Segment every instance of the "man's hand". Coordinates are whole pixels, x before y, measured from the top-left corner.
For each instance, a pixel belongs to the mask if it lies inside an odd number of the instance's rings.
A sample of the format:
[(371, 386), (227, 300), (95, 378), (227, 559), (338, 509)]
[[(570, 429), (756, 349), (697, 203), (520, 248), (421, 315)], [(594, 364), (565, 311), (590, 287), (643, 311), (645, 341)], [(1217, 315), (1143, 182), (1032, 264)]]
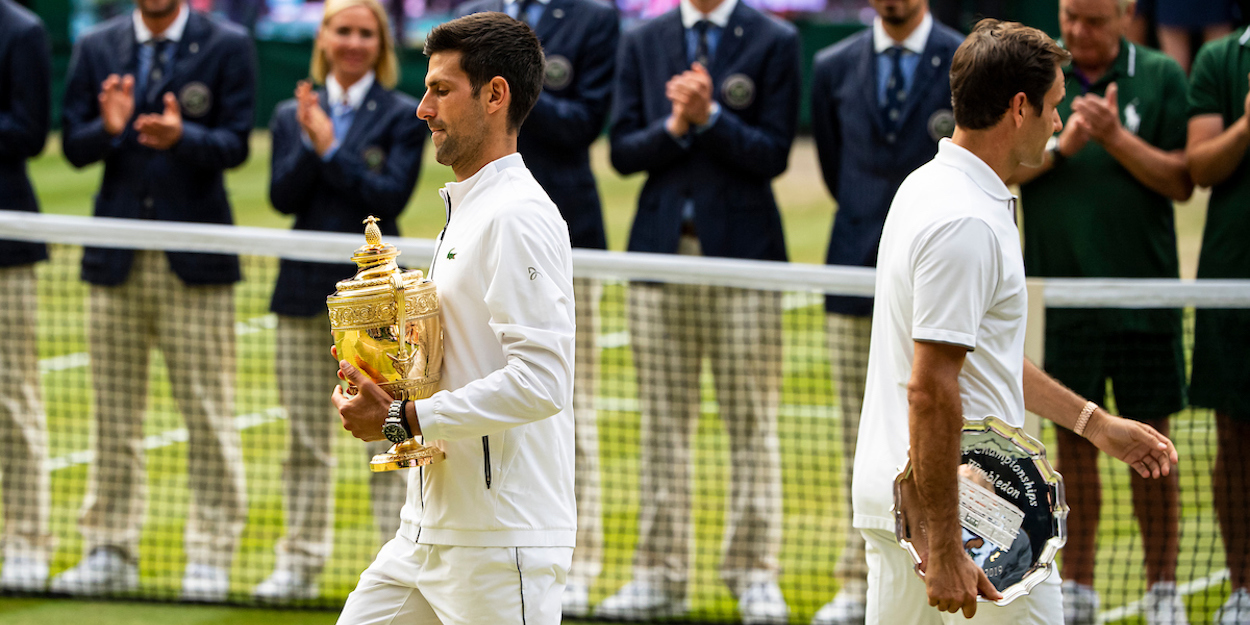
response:
[(138, 116), (135, 121), (134, 128), (139, 134), (138, 140), (140, 144), (159, 150), (167, 150), (174, 146), (181, 138), (183, 133), (182, 119), (177, 99), (172, 93), (166, 93), (163, 98), (165, 107), (164, 112), (160, 114), (146, 114)]
[(690, 128), (686, 113), (684, 102), (684, 98), (677, 98), (675, 84), (680, 78), (680, 74), (670, 78), (666, 85), (666, 94), (672, 105), (672, 109), (670, 115), (666, 121), (665, 127), (670, 134), (676, 137), (683, 137), (689, 132)]
[(1173, 466), (1178, 463), (1178, 454), (1172, 442), (1152, 427), (1143, 423), (1111, 415), (1098, 408), (1092, 417), (1084, 432), (1087, 439), (1099, 449), (1124, 462), (1144, 478), (1157, 478), (1169, 475)]
[(340, 414), (343, 427), (355, 437), (365, 441), (383, 440), (382, 428), (393, 398), (366, 375), (346, 361), (340, 361), (339, 377), (356, 386), (359, 392), (353, 396), (348, 396), (340, 386), (336, 385), (330, 399)]
[(978, 594), (994, 601), (1000, 600), (1002, 596), (989, 581), (983, 570), (978, 567), (964, 551), (961, 544), (956, 544), (940, 550), (934, 549), (935, 545), (930, 545), (929, 557), (925, 570), (925, 583), (930, 605), (944, 612), (956, 613), (961, 610), (966, 618), (972, 618), (976, 614)]
[(1104, 145), (1114, 140), (1122, 128), (1119, 117), (1117, 98), (1118, 90), (1117, 84), (1113, 82), (1106, 88), (1105, 97), (1090, 94), (1076, 98), (1073, 102), (1072, 107), (1073, 113), (1081, 115), (1090, 137)]
[(119, 76), (111, 73), (103, 82), (98, 96), (101, 120), (105, 130), (110, 136), (116, 136), (122, 133), (134, 112), (134, 79), (132, 75)]
[(300, 81), (295, 92), (297, 103), (297, 120), (312, 143), (315, 150), (319, 156), (323, 156), (333, 144), (334, 140), (333, 122), (321, 107), (318, 94), (312, 89), (312, 85), (307, 81)]
[(1065, 157), (1072, 157), (1082, 150), (1091, 138), (1088, 124), (1080, 113), (1073, 113), (1068, 119), (1057, 140), (1059, 152)]
[(696, 62), (686, 71), (670, 80), (666, 87), (666, 94), (672, 102), (680, 102), (683, 107), (685, 116), (690, 125), (700, 126), (707, 123), (710, 117), (712, 109), (712, 79), (706, 69), (700, 64)]

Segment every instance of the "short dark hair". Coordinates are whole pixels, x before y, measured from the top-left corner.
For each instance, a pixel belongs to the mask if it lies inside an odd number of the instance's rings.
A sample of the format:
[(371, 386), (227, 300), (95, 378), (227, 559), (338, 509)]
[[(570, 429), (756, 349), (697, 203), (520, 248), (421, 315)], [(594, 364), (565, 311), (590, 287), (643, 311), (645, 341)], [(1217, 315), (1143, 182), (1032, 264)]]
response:
[(1014, 22), (1005, 22), (993, 19), (984, 19), (977, 23), (972, 32), (958, 48), (952, 60), (950, 75), (953, 110), (957, 126), (970, 130), (981, 130), (995, 125), (1007, 111), (1014, 96), (1022, 91), (1035, 111), (1041, 114), (1046, 94), (1054, 84), (1056, 67), (1061, 67), (1070, 60), (1070, 55), (1042, 31)]
[(508, 129), (512, 131), (519, 129), (536, 102), (542, 89), (545, 68), (542, 46), (534, 31), (527, 25), (502, 13), (487, 12), (469, 15), (438, 25), (428, 34), (424, 46), (424, 54), (428, 57), (441, 52), (461, 52), (460, 67), (467, 74), (475, 97), (479, 96), (481, 88), (496, 76), (504, 77), (513, 95), (507, 115)]

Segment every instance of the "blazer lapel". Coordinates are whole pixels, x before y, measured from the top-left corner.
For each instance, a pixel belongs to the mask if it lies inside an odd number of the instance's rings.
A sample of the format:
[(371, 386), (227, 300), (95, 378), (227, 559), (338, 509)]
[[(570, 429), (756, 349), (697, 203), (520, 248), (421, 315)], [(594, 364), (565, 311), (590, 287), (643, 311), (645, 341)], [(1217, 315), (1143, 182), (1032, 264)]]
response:
[(881, 112), (881, 107), (878, 101), (876, 52), (872, 35), (869, 31), (861, 49), (860, 61), (857, 71), (862, 80), (860, 88), (855, 90), (862, 95), (864, 110), (871, 112), (868, 116), (879, 134), (884, 133), (884, 123)]
[(659, 43), (660, 47), (668, 52), (669, 76), (676, 75), (690, 68), (686, 60), (686, 48), (685, 33), (679, 10), (675, 9), (668, 13), (668, 20), (658, 34), (661, 39)]
[(905, 123), (917, 107), (919, 102), (934, 82), (939, 73), (942, 62), (934, 43), (934, 30), (930, 34), (929, 39), (915, 69), (913, 77), (899, 122), (900, 127)]
[(194, 74), (190, 70), (203, 46), (204, 32), (201, 16), (194, 11), (189, 14), (187, 25), (175, 49), (172, 71), (163, 74), (161, 80), (158, 84), (158, 99), (163, 98), (163, 94), (166, 90), (174, 76), (188, 76)]
[(375, 80), (353, 117), (352, 123), (341, 144), (340, 149), (354, 150), (356, 145), (360, 140), (362, 134), (372, 127), (372, 123), (384, 103), (383, 99), (386, 94), (382, 86)]
[(707, 68), (714, 79), (715, 86), (718, 86), (723, 74), (732, 61), (737, 58), (738, 51), (744, 39), (751, 35), (753, 23), (752, 16), (744, 12), (748, 10), (741, 0), (739, 0), (720, 35), (715, 55), (711, 61), (712, 67)]
[(540, 40), (545, 42), (554, 30), (557, 30), (560, 24), (569, 14), (572, 8), (572, 0), (550, 0), (534, 29)]
[(122, 74), (129, 74), (136, 77), (138, 69), (137, 42), (133, 26), (130, 21), (125, 21), (125, 29), (120, 29), (117, 35), (115, 43), (115, 50)]

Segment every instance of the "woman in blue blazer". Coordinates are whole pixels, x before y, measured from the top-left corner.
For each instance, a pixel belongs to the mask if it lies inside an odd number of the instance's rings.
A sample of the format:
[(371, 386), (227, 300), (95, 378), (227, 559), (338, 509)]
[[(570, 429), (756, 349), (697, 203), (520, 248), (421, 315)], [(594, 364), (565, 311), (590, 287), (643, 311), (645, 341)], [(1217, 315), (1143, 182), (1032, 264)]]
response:
[[(362, 233), (362, 221), (370, 214), (378, 216), (383, 233), (398, 237), (397, 220), (415, 189), (427, 127), (416, 115), (417, 101), (392, 89), (398, 81), (398, 66), (388, 16), (377, 0), (332, 0), (327, 3), (311, 60), (312, 83), (301, 80), (293, 98), (278, 104), (271, 121), (272, 154), (270, 200), (278, 211), (295, 216), (294, 229)], [(354, 276), (355, 266), (283, 260), (270, 308), (277, 316), (276, 369), (280, 398), (288, 416), (290, 455), (284, 470), (286, 534), (278, 543), (275, 573), (255, 588), (254, 597), (268, 602), (318, 597), (317, 579), (333, 547), (333, 441), (340, 422), (325, 390), (336, 378), (337, 364), (327, 350), (332, 343), (325, 298), (335, 291), (335, 282)], [(384, 542), (397, 531), (406, 486), (402, 472), (373, 473), (371, 486), (375, 517)], [(369, 455), (385, 450), (387, 443), (370, 443)]]

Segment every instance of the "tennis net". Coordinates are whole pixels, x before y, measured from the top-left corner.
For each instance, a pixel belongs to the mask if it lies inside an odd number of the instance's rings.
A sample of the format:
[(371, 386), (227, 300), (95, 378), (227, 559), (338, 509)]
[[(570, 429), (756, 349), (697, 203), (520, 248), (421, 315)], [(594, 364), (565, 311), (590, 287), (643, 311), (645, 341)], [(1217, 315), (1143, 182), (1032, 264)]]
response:
[[(403, 496), (402, 474), (369, 474), (366, 446), (343, 431), (328, 400), (335, 368), (324, 310), (305, 319), (274, 315), (269, 308), (281, 259), (344, 265), (363, 238), (353, 235), (0, 212), (0, 239), (48, 241), (51, 258), (30, 268), (0, 270), (8, 356), (0, 407), (14, 423), (0, 422), (6, 565), (25, 554), (48, 553), (52, 579), (81, 563), (92, 547), (114, 547), (137, 566), (137, 584), (122, 586), (122, 596), (161, 601), (184, 599), (183, 577), (189, 561), (224, 567), (229, 573), (228, 603), (259, 603), (253, 592), (277, 567), (300, 570), (315, 578), (317, 591), (293, 605), (337, 609), (386, 537), (394, 533)], [(569, 580), (587, 585), (589, 606), (603, 605), (632, 581), (687, 598), (685, 618), (707, 622), (737, 622), (738, 598), (754, 584), (777, 582), (794, 623), (805, 623), (859, 573), (849, 527), (849, 458), (854, 444), (843, 426), (857, 410), (868, 341), (866, 320), (826, 314), (826, 296), (872, 296), (874, 274), (869, 269), (575, 250), (580, 329), (577, 370), (579, 546)], [(1170, 413), (1171, 435), (1181, 453), (1175, 574), (1191, 622), (1206, 622), (1230, 594), (1224, 547), (1211, 492), (1217, 430), (1212, 410), (1184, 406)], [(1250, 281), (1054, 280), (1031, 291), (1052, 310), (1104, 313), (1162, 309), (1181, 318), (1180, 384), (1188, 375), (1196, 309), (1250, 310)], [(1127, 468), (1104, 457), (1097, 466), (1102, 495), (1093, 542), (1093, 586), (1101, 595), (1100, 619), (1133, 621), (1146, 607), (1146, 570), (1173, 565), (1144, 552)], [(240, 255), (243, 281), (212, 296), (168, 297), (170, 268), (164, 252)], [(137, 290), (107, 297), (80, 280), (84, 248), (139, 249), (130, 272)], [(21, 467), (34, 430), (46, 419), (48, 483)], [(399, 263), (421, 269), (434, 252), (433, 240), (387, 239), (403, 252)], [(325, 416), (319, 432), (295, 431), (290, 413), (297, 410)], [(1122, 409), (1128, 386), (1118, 375), (1097, 401)], [(1128, 359), (1116, 366), (1129, 371), (1167, 372), (1175, 363)], [(1054, 456), (1056, 430), (1045, 424), (1040, 433)], [(1241, 490), (1227, 494), (1240, 509), (1250, 506)], [(41, 513), (49, 519), (50, 537), (37, 530)]]

